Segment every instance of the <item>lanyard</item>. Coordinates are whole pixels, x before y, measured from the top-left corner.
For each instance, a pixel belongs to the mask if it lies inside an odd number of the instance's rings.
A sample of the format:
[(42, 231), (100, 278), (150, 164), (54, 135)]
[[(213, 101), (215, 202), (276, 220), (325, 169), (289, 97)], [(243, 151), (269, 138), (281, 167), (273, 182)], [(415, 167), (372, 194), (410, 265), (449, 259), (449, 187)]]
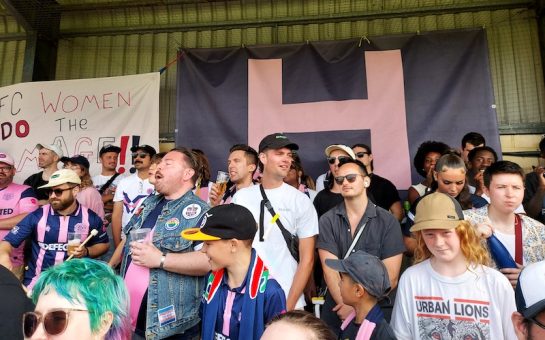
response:
[(517, 214), (515, 214), (515, 262), (521, 265), (523, 265), (523, 251), (522, 246), (523, 248), (522, 241), (522, 226), (521, 217)]

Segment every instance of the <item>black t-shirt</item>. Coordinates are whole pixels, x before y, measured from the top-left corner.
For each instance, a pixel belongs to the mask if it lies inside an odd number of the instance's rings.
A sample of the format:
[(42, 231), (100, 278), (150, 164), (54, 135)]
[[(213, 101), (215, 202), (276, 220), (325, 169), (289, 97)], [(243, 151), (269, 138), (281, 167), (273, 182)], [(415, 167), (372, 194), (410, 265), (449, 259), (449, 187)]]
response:
[(375, 174), (371, 174), (370, 178), (371, 180), (370, 185), (367, 189), (367, 193), (369, 198), (377, 205), (388, 211), (390, 209), (391, 205), (400, 200), (399, 194), (395, 186), (387, 179)]
[(27, 297), (22, 288), (20, 281), (6, 268), (0, 265), (0, 321), (0, 334), (3, 339), (23, 339), (22, 328), (22, 314), (34, 310), (34, 304)]
[(328, 211), (339, 203), (343, 202), (343, 196), (339, 193), (332, 193), (329, 189), (325, 188), (318, 193), (313, 202), (317, 212), (319, 218)]
[[(396, 338), (394, 333), (389, 324), (384, 319), (378, 324), (377, 324), (370, 338), (372, 340), (395, 340)], [(344, 331), (341, 331), (338, 340), (355, 340), (359, 329), (361, 325), (356, 323), (354, 319), (347, 327)]]
[(38, 200), (48, 200), (49, 198), (47, 194), (46, 189), (38, 189), (38, 187), (45, 185), (49, 182), (42, 179), (43, 171), (38, 173), (37, 173), (30, 176), (24, 181), (24, 184), (29, 186), (33, 188), (35, 190), (36, 194)]

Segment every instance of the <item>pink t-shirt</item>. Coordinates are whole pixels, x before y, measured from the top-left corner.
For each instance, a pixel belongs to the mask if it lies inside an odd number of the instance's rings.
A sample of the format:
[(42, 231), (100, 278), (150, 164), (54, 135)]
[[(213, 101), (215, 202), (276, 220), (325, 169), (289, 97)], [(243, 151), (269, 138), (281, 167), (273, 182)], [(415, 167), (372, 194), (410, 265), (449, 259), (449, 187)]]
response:
[[(138, 318), (139, 310), (144, 296), (149, 286), (150, 272), (149, 268), (137, 265), (131, 260), (127, 269), (124, 280), (129, 294), (130, 302), (130, 310), (131, 322), (133, 331), (135, 330)], [(150, 242), (153, 237), (153, 229), (148, 235), (144, 242)]]
[[(29, 186), (12, 183), (5, 188), (0, 190), (0, 219), (6, 219), (24, 213), (30, 213), (39, 207), (38, 201), (33, 191)], [(12, 251), (11, 256), (12, 266), (18, 266), (23, 265), (24, 261), (23, 256), (24, 243)], [(11, 231), (9, 230), (0, 230), (0, 241)]]
[(96, 188), (92, 187), (86, 187), (77, 194), (77, 201), (82, 205), (88, 208), (97, 214), (100, 218), (104, 220), (105, 213), (104, 210), (104, 205), (102, 201), (102, 197)]

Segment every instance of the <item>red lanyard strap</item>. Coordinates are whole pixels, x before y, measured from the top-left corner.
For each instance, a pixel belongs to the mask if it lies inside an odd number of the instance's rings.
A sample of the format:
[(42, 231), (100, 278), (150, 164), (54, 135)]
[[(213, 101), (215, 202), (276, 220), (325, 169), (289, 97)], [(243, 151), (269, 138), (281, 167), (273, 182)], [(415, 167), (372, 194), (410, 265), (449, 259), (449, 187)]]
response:
[(515, 214), (515, 262), (521, 265), (523, 264), (522, 233), (522, 226), (521, 217), (517, 214)]

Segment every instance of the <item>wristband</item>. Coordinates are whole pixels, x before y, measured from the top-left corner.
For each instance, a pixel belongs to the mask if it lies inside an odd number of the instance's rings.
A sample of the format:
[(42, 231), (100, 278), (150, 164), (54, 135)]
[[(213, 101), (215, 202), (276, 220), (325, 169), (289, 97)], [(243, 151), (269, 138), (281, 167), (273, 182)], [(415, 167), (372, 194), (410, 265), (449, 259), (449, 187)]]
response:
[(161, 254), (163, 255), (161, 256), (159, 268), (161, 269), (165, 269), (163, 268), (164, 266), (164, 261), (165, 263), (167, 253), (166, 252)]
[(86, 251), (86, 255), (84, 256), (89, 257), (90, 257), (90, 255), (89, 250), (87, 246), (84, 246), (84, 247)]

